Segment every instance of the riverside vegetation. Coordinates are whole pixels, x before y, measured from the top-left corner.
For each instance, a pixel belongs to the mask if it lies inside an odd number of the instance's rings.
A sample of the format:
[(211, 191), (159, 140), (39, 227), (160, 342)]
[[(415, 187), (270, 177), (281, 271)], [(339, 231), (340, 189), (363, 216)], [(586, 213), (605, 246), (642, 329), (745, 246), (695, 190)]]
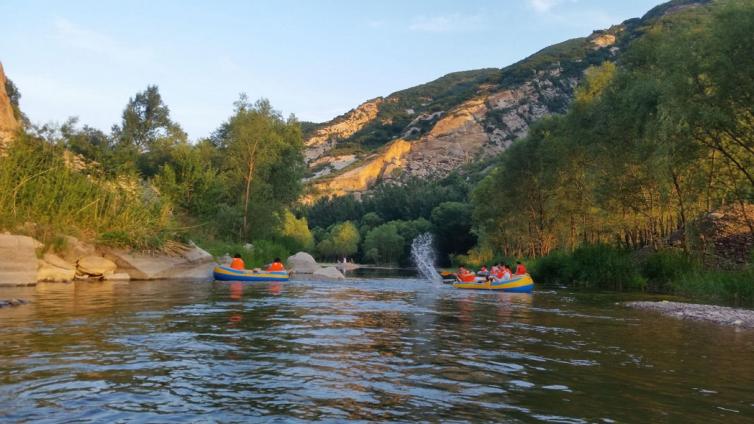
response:
[[(402, 177), (375, 185), (359, 196), (321, 197), (308, 205), (298, 202), (306, 192), (302, 179), (306, 174), (302, 125), (292, 116), (286, 119), (265, 100), (251, 102), (241, 95), (232, 114), (210, 137), (190, 143), (154, 85), (135, 95), (125, 107), (121, 122), (108, 134), (70, 120), (62, 125), (25, 126), (0, 162), (0, 225), (5, 229), (28, 233), (53, 246), (67, 233), (109, 244), (157, 250), (168, 240), (190, 238), (217, 255), (238, 250), (252, 266), (297, 250), (310, 250), (325, 259), (351, 257), (363, 262), (408, 265), (411, 240), (427, 231), (435, 233), (440, 263), (481, 265), (506, 258), (529, 258), (537, 282), (606, 289), (671, 292), (747, 304), (754, 304), (754, 272), (749, 264), (718, 261), (710, 245), (700, 238), (697, 223), (701, 216), (723, 207), (744, 212), (754, 198), (754, 83), (750, 75), (754, 65), (754, 6), (743, 0), (675, 1), (662, 6), (662, 11), (691, 4), (696, 5), (663, 15), (620, 36), (620, 59), (598, 63), (604, 54), (589, 54), (591, 68), (569, 67), (568, 76), (583, 75), (569, 106), (558, 103), (564, 113), (534, 122), (527, 135), (498, 156), (484, 155), (441, 178)], [(520, 65), (504, 82), (545, 70), (555, 61), (566, 63), (570, 42)], [(453, 95), (442, 101), (449, 104), (474, 94), (469, 82), (487, 81), (494, 71), (486, 70), (482, 79), (452, 81)], [(396, 124), (389, 135), (365, 129), (359, 146), (376, 145), (404, 127)], [(668, 248), (667, 239), (680, 230), (683, 239), (677, 248)], [(10, 82), (7, 89), (17, 111), (19, 93)]]

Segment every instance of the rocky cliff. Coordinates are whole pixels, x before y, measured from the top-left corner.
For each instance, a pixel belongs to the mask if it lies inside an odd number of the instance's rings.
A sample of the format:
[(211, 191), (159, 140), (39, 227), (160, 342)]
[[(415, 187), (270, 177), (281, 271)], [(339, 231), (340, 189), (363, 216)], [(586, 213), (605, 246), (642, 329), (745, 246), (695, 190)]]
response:
[(706, 4), (708, 0), (675, 0), (655, 8), (640, 19), (632, 19), (605, 30), (596, 31), (588, 37), (571, 40), (544, 49), (516, 64), (500, 69), (486, 69), (450, 74), (432, 82), (369, 101), (332, 121), (316, 125), (307, 134), (306, 155), (311, 171), (309, 181), (313, 197), (365, 191), (376, 182), (413, 176), (425, 177), (446, 175), (461, 166), (504, 151), (516, 140), (525, 136), (531, 124), (544, 117), (565, 112), (586, 69), (607, 61), (617, 61), (628, 43), (639, 37), (658, 21), (669, 14)]
[(1, 63), (0, 64), (0, 150), (4, 147), (15, 134), (19, 130), (20, 124), (15, 115), (13, 106), (6, 89), (7, 80)]

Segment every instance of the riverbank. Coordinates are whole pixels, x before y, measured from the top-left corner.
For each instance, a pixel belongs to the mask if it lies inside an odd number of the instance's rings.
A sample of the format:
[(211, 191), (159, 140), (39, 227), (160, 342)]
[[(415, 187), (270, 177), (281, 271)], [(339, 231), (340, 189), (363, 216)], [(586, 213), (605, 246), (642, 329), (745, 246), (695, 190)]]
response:
[(734, 308), (714, 305), (694, 304), (678, 302), (662, 301), (658, 302), (640, 301), (634, 302), (626, 302), (624, 305), (631, 308), (656, 312), (683, 320), (701, 321), (710, 322), (722, 325), (735, 326), (741, 328), (754, 329), (754, 310)]

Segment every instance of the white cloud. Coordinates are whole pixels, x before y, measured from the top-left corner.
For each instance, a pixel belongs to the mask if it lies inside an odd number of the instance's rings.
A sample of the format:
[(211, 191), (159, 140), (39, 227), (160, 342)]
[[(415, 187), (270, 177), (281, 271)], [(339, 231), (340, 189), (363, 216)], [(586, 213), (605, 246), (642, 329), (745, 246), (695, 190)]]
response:
[(484, 20), (481, 15), (473, 15), (451, 14), (452, 15), (428, 16), (421, 16), (414, 18), (412, 22), (409, 26), (409, 30), (420, 32), (431, 32), (435, 33), (448, 32), (461, 32), (478, 30), (483, 28)]

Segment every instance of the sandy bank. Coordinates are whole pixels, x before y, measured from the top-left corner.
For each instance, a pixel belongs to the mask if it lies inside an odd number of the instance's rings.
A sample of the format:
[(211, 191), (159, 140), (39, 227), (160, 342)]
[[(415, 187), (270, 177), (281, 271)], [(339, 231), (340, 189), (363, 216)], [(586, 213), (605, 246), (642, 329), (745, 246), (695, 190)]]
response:
[(663, 314), (681, 319), (688, 320), (712, 322), (717, 324), (734, 326), (744, 328), (754, 329), (754, 310), (725, 307), (713, 305), (694, 304), (664, 301), (659, 302), (638, 301), (625, 303), (626, 306), (643, 310), (655, 311)]

